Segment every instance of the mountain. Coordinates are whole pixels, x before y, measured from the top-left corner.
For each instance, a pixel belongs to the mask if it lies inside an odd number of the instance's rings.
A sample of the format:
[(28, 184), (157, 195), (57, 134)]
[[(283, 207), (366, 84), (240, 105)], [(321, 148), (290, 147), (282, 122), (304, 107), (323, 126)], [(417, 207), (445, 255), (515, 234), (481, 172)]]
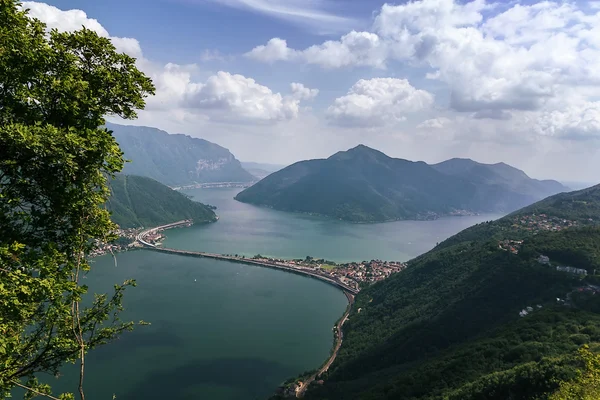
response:
[(530, 196), (537, 199), (546, 197), (569, 189), (557, 181), (549, 180), (539, 180), (530, 178), (527, 174), (520, 170), (504, 163), (490, 164), (479, 163), (469, 159), (464, 159), (455, 158), (431, 166), (444, 174), (458, 177), (475, 183), (491, 185), (500, 185), (507, 188), (512, 191)]
[[(600, 269), (600, 185), (583, 191), (556, 195), (496, 221), (487, 222), (468, 229), (449, 239), (429, 252), (408, 262), (408, 268), (386, 280), (363, 289), (356, 298), (344, 330), (344, 340), (336, 360), (324, 378), (325, 382), (306, 392), (306, 399), (343, 399), (474, 400), (598, 398), (555, 395), (560, 390), (566, 391), (574, 381), (576, 386), (588, 368), (600, 368), (598, 356), (579, 349), (584, 343), (596, 352), (600, 346), (600, 277), (592, 274)], [(587, 270), (588, 276), (557, 270), (561, 265)], [(586, 204), (583, 213), (573, 204)], [(595, 364), (586, 363), (586, 356), (596, 359)], [(541, 260), (540, 255), (548, 256), (549, 260)], [(576, 370), (585, 370), (582, 376)]]
[(108, 210), (112, 213), (111, 219), (122, 228), (154, 227), (186, 219), (193, 219), (195, 223), (215, 222), (217, 217), (209, 206), (191, 200), (186, 196), (150, 178), (131, 175), (118, 175), (110, 183), (112, 193), (107, 205)]
[[(508, 166), (496, 166), (492, 169), (477, 172), (465, 167), (462, 162), (431, 166), (425, 163), (392, 158), (376, 150), (361, 145), (347, 151), (339, 152), (328, 158), (298, 162), (268, 176), (236, 196), (238, 201), (271, 207), (280, 210), (320, 214), (344, 220), (359, 222), (371, 222), (404, 219), (420, 219), (465, 212), (509, 212), (540, 199), (549, 192), (554, 193), (565, 188), (559, 183), (534, 181), (520, 171), (519, 184), (513, 183), (512, 176), (517, 170)], [(536, 187), (542, 192), (536, 194)]]
[(126, 163), (122, 173), (149, 177), (169, 186), (180, 186), (198, 183), (215, 182), (251, 182), (257, 179), (244, 169), (240, 163), (227, 149), (208, 141), (181, 134), (171, 134), (155, 128), (138, 126), (126, 126), (106, 123), (107, 128), (113, 131), (113, 135), (116, 139), (124, 153), (124, 157), (132, 162)]
[(257, 178), (262, 179), (267, 176), (274, 172), (276, 172), (286, 167), (284, 165), (280, 165), (264, 163), (250, 162), (241, 162), (242, 167), (247, 171)]

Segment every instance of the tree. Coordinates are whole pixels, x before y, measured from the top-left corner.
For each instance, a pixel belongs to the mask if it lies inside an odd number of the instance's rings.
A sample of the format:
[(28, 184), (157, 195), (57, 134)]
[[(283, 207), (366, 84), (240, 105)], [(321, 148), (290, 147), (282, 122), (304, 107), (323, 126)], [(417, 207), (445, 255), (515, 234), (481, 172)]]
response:
[[(119, 320), (123, 291), (136, 282), (127, 281), (115, 286), (114, 294), (95, 295), (89, 307), (84, 308), (80, 303), (88, 288), (78, 280), (91, 269), (86, 257), (101, 242), (113, 240), (115, 227), (103, 205), (109, 197), (108, 180), (124, 167), (122, 153), (110, 131), (103, 128), (105, 115), (114, 115), (132, 120), (145, 105), (145, 98), (154, 92), (152, 81), (136, 68), (134, 58), (117, 52), (111, 41), (85, 28), (72, 33), (48, 32), (44, 24), (29, 17), (17, 0), (0, 0), (0, 155), (0, 312), (0, 397), (5, 397), (16, 386), (27, 389), (26, 398), (42, 395), (53, 398), (50, 387), (37, 382), (35, 375), (41, 372), (56, 374), (64, 363), (79, 361), (80, 365), (79, 396), (84, 399), (83, 382), (86, 352), (95, 347), (106, 343), (135, 324)], [(73, 394), (60, 394), (59, 398), (73, 398)]]
[(574, 380), (562, 382), (558, 390), (549, 397), (549, 400), (595, 400), (600, 398), (600, 355), (591, 351), (586, 344), (579, 349), (578, 359), (584, 367), (578, 371), (578, 376)]

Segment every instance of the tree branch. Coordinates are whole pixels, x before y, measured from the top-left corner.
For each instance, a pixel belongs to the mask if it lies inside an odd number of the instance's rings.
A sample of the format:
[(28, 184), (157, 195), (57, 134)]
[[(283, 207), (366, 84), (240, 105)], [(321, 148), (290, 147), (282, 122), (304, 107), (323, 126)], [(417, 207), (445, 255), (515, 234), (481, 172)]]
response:
[(51, 395), (40, 392), (34, 389), (24, 385), (17, 381), (13, 380), (11, 382), (17, 386), (22, 388), (37, 395), (46, 397), (53, 400), (62, 400), (58, 398)]

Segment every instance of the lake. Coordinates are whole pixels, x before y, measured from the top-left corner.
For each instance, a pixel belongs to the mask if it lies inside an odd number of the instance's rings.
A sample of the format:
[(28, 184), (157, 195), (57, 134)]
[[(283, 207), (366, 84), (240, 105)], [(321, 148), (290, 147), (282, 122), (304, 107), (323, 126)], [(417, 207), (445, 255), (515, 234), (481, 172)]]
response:
[(216, 206), (220, 219), (217, 223), (169, 230), (163, 246), (179, 249), (251, 256), (258, 254), (284, 258), (302, 258), (309, 256), (340, 262), (379, 259), (392, 261), (407, 261), (433, 248), (435, 244), (470, 226), (481, 222), (500, 218), (503, 215), (486, 215), (442, 218), (434, 221), (401, 221), (373, 224), (355, 224), (327, 218), (279, 211), (238, 202), (233, 199), (241, 189), (237, 188), (225, 188), (221, 189), (196, 189), (183, 192), (197, 201)]
[[(85, 384), (87, 400), (119, 399), (226, 400), (266, 399), (284, 379), (320, 366), (329, 355), (333, 342), (332, 326), (342, 316), (347, 304), (344, 294), (334, 287), (314, 279), (267, 268), (207, 259), (184, 257), (140, 250), (117, 254), (117, 265), (110, 256), (95, 258), (92, 274), (84, 281), (97, 292), (110, 291), (113, 284), (134, 277), (139, 285), (126, 293), (124, 319), (149, 321), (151, 326), (140, 327), (113, 343), (91, 352), (87, 358)], [(367, 225), (357, 225), (319, 217), (285, 213), (236, 202), (232, 199), (240, 189), (201, 189), (185, 192), (195, 199), (216, 206), (220, 220), (214, 224), (169, 230), (164, 245), (173, 248), (248, 255), (261, 254), (290, 258), (313, 256), (338, 261), (371, 259), (406, 260), (430, 249), (438, 242), (473, 224), (500, 217), (496, 215), (446, 218), (435, 221), (405, 221)], [(51, 382), (57, 390), (74, 391), (77, 383), (74, 367), (68, 367), (60, 380)]]

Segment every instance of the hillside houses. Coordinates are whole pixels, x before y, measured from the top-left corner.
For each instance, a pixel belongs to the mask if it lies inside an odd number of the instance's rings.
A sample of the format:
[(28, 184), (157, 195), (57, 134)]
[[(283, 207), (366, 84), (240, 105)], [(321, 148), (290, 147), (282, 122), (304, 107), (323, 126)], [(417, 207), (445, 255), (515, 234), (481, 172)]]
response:
[(499, 242), (499, 249), (504, 250), (502, 251), (507, 251), (513, 254), (518, 254), (519, 251), (524, 241), (520, 240), (503, 240)]
[[(577, 268), (569, 266), (556, 266), (556, 270), (558, 271), (570, 273), (580, 275), (587, 275), (587, 270), (585, 269)], [(541, 264), (551, 266), (551, 263), (549, 257), (544, 255), (540, 255), (537, 259), (537, 262)]]
[(513, 228), (522, 229), (533, 232), (544, 231), (560, 231), (567, 228), (578, 226), (577, 221), (573, 221), (556, 217), (545, 215), (547, 214), (533, 214), (529, 215), (524, 215), (518, 216), (513, 219)]
[(587, 270), (568, 266), (557, 266), (556, 269), (558, 271), (566, 272), (579, 275), (587, 275)]

